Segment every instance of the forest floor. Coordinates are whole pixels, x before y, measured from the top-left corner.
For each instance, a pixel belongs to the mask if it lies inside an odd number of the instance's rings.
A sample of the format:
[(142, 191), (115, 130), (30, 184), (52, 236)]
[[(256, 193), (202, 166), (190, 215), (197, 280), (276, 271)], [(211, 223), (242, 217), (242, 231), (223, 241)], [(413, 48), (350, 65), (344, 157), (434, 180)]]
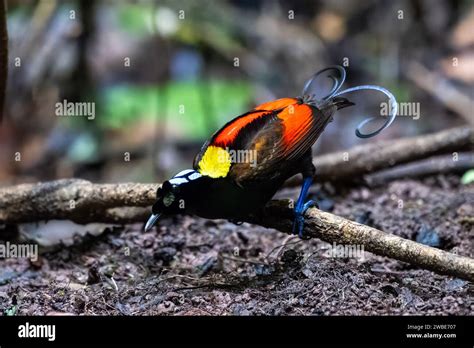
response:
[[(69, 314), (78, 315), (396, 315), (400, 314), (441, 315), (472, 315), (474, 311), (474, 284), (458, 279), (415, 268), (410, 265), (366, 252), (358, 257), (331, 257), (328, 252), (332, 245), (318, 240), (302, 240), (273, 230), (247, 224), (238, 226), (222, 220), (213, 221), (187, 216), (163, 218), (155, 230), (144, 233), (142, 223), (113, 229), (97, 237), (89, 237), (74, 245), (42, 253), (36, 262), (23, 259), (0, 259), (0, 313), (23, 315)], [(419, 180), (398, 180), (376, 189), (363, 187), (339, 188), (326, 195), (320, 206), (334, 213), (409, 239), (437, 244), (442, 249), (474, 258), (474, 186), (459, 185), (459, 177), (438, 176)], [(297, 189), (287, 189), (278, 196), (295, 198)]]

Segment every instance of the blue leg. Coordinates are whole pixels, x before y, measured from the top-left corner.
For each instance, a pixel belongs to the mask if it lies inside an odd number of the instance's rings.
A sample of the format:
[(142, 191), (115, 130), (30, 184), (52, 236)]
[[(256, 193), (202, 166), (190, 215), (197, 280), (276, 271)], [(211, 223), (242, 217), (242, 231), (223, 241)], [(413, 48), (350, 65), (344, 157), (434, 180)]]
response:
[(304, 214), (306, 210), (310, 207), (316, 205), (312, 200), (305, 202), (309, 189), (312, 183), (312, 177), (306, 177), (304, 179), (302, 188), (294, 209), (295, 220), (293, 226), (293, 234), (298, 234), (299, 238), (303, 238), (304, 218)]

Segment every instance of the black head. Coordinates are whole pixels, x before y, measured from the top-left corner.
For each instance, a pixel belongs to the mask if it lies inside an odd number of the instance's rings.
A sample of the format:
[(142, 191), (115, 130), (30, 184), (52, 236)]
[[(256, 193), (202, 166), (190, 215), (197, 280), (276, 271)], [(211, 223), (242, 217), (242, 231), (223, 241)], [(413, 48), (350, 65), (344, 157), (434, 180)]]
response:
[(352, 102), (345, 98), (341, 97), (335, 97), (331, 99), (332, 104), (336, 106), (337, 110), (339, 110), (343, 108), (355, 105), (356, 104)]
[(191, 169), (189, 170), (185, 170), (177, 174), (172, 178), (166, 181), (157, 189), (156, 200), (152, 207), (152, 214), (145, 227), (145, 232), (152, 228), (162, 214), (167, 214), (172, 215), (184, 212), (185, 208), (185, 198), (183, 192), (186, 186), (190, 185), (203, 176), (196, 171)]

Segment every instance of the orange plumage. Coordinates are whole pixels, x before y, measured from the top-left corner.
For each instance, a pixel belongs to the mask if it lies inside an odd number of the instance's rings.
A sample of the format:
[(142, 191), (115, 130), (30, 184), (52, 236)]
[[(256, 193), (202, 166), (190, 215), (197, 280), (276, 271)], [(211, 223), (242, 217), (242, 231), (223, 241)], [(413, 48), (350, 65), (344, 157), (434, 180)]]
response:
[[(299, 159), (310, 149), (332, 117), (336, 107), (329, 103), (320, 109), (313, 104), (305, 103), (302, 98), (283, 98), (273, 101), (264, 103), (257, 106), (252, 110), (230, 121), (214, 134), (204, 145), (194, 162), (194, 168), (200, 172), (216, 177), (229, 177), (240, 184), (258, 177), (264, 178), (273, 173), (280, 163), (289, 163)], [(258, 161), (256, 166), (252, 167), (247, 163), (230, 163), (232, 164), (218, 163), (220, 158), (224, 158), (216, 148), (222, 149), (228, 152), (245, 150), (257, 152)]]

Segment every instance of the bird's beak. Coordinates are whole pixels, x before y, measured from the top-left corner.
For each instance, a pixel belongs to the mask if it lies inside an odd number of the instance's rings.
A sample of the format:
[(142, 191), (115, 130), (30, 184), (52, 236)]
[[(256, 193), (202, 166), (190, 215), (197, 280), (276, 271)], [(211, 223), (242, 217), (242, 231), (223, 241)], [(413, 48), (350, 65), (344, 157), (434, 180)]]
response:
[(159, 218), (161, 214), (152, 214), (148, 220), (144, 228), (145, 232), (149, 231), (155, 224)]

